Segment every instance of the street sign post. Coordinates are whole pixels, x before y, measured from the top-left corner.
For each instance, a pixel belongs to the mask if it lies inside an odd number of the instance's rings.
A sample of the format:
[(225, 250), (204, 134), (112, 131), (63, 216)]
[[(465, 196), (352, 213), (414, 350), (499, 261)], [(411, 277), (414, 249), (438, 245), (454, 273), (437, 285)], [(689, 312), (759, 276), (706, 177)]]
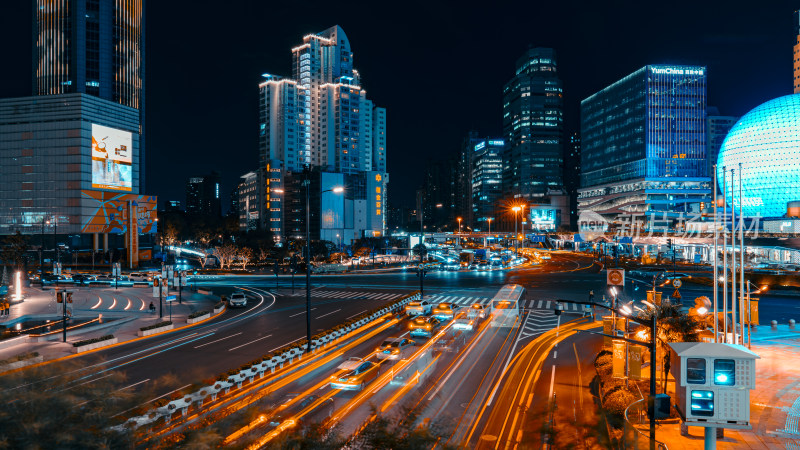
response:
[(625, 269), (607, 269), (607, 285), (614, 286), (624, 286), (625, 282)]
[(176, 301), (177, 297), (177, 296), (173, 294), (174, 295), (168, 295), (165, 297), (165, 301), (169, 304), (169, 319), (171, 323), (171, 321), (172, 303)]

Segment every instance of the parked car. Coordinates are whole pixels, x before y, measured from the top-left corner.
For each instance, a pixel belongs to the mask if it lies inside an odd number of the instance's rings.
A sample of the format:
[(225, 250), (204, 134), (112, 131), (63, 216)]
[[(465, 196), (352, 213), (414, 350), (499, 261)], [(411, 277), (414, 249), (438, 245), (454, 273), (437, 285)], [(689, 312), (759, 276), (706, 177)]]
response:
[(247, 303), (247, 299), (245, 294), (241, 291), (237, 291), (232, 293), (228, 301), (230, 307), (246, 307)]
[(151, 273), (145, 272), (133, 272), (128, 275), (128, 276), (131, 281), (136, 282), (151, 282), (153, 278)]
[(115, 280), (114, 276), (102, 274), (104, 275), (97, 275), (93, 281), (99, 282), (108, 283), (115, 281)]
[(415, 345), (415, 341), (405, 338), (389, 337), (376, 350), (378, 359), (385, 359), (392, 360), (405, 359), (413, 350), (413, 346)]
[(369, 361), (365, 361), (354, 369), (339, 376), (331, 376), (332, 380), (330, 384), (331, 388), (345, 390), (362, 390), (365, 386), (376, 378), (379, 374), (381, 364)]
[(73, 282), (76, 284), (86, 285), (95, 280), (97, 278), (93, 275), (91, 274), (82, 274), (78, 273), (80, 274), (73, 274), (72, 277)]

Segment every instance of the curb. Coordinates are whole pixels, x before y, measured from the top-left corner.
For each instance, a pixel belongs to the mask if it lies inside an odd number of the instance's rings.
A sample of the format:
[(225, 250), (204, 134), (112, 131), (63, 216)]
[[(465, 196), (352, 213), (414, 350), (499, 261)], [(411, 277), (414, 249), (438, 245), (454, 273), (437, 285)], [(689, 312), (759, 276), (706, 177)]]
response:
[(199, 322), (185, 325), (181, 327), (146, 336), (137, 337), (111, 345), (83, 352), (44, 361), (21, 368), (9, 370), (4, 372), (0, 372), (0, 376), (17, 372), (29, 368), (39, 367), (48, 364), (66, 360), (103, 350), (124, 345), (133, 342), (154, 337), (159, 336), (199, 325), (217, 317), (223, 314), (228, 309), (226, 304), (219, 313), (211, 316)]

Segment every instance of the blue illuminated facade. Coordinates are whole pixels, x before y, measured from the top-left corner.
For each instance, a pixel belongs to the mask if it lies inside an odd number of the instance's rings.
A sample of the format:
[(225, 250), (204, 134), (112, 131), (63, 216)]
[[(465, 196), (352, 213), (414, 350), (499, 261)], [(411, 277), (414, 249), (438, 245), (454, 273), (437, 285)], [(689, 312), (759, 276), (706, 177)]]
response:
[(578, 195), (579, 211), (595, 211), (614, 222), (619, 216), (656, 214), (660, 217), (672, 218), (699, 213), (703, 204), (711, 199), (711, 182), (706, 159), (706, 68), (701, 66), (648, 65), (581, 101), (581, 188)]
[(489, 219), (495, 220), (498, 215), (496, 209), (502, 196), (503, 166), (503, 154), (505, 143), (503, 139), (495, 138), (482, 139), (474, 145), (472, 157), (472, 171), (471, 176), (472, 192), (472, 209), (475, 228), (481, 230), (488, 229)]
[[(726, 171), (728, 192), (727, 203), (735, 206), (738, 212), (740, 202), (739, 191), (739, 169), (741, 163), (742, 189), (742, 208), (744, 216), (781, 217), (786, 214), (788, 202), (800, 200), (800, 94), (793, 94), (769, 101), (755, 108), (742, 117), (731, 130), (722, 145), (717, 162), (717, 182), (720, 187), (724, 185), (723, 167)], [(731, 178), (731, 168), (736, 170), (735, 177)], [(731, 189), (734, 195), (731, 200)]]

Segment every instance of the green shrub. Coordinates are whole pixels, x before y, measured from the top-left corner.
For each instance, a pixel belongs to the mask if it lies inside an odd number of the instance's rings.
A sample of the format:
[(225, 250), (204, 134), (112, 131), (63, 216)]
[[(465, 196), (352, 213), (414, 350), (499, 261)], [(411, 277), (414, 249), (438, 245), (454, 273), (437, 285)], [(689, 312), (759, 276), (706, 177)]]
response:
[(113, 339), (115, 337), (112, 335), (106, 335), (101, 337), (85, 340), (79, 341), (72, 344), (74, 348), (75, 347), (79, 347), (107, 340)]
[(141, 331), (145, 331), (158, 328), (163, 327), (170, 325), (172, 325), (173, 321), (164, 321), (162, 322), (161, 322), (144, 327), (140, 328)]
[(611, 365), (613, 360), (613, 358), (611, 354), (601, 354), (603, 355), (598, 355), (598, 356), (595, 361), (595, 367), (599, 368), (607, 365)]
[(634, 395), (625, 389), (620, 389), (608, 395), (604, 396), (602, 405), (607, 412), (614, 415), (621, 416), (629, 405), (635, 401)]
[(200, 310), (202, 311), (197, 311), (193, 313), (188, 316), (189, 319), (193, 319), (211, 313), (210, 311)]

